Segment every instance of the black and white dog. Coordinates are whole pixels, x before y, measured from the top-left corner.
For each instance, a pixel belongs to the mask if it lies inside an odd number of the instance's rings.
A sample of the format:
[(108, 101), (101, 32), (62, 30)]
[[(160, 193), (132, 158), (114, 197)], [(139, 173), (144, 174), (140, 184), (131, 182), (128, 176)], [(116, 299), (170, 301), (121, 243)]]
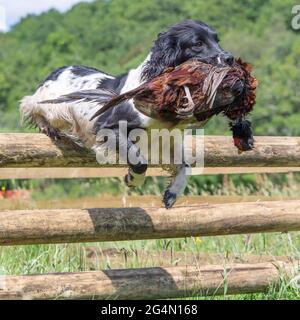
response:
[[(169, 67), (174, 67), (192, 58), (196, 57), (204, 62), (217, 65), (232, 65), (234, 61), (234, 56), (220, 47), (217, 33), (207, 25), (201, 22), (192, 20), (187, 20), (170, 27), (166, 32), (160, 33), (145, 61), (135, 69), (131, 70), (126, 74), (115, 77), (93, 68), (82, 66), (71, 66), (59, 68), (48, 76), (33, 95), (24, 97), (21, 103), (21, 112), (24, 118), (36, 126), (44, 133), (55, 139), (63, 134), (97, 153), (103, 152), (94, 129), (108, 128), (118, 131), (118, 123), (123, 120), (128, 122), (128, 130), (136, 128), (148, 128), (154, 125), (153, 120), (139, 112), (132, 101), (123, 103), (112, 109), (108, 110), (93, 121), (89, 121), (91, 117), (99, 108), (99, 96), (97, 103), (80, 101), (72, 103), (50, 104), (40, 102), (47, 100), (56, 99), (63, 95), (86, 90), (103, 90), (103, 101), (105, 101), (105, 90), (112, 90), (118, 93), (122, 93), (135, 88), (143, 82), (160, 74)], [(171, 208), (179, 194), (183, 193), (187, 182), (185, 165), (179, 165), (176, 169), (176, 173), (173, 180), (164, 195), (164, 203), (167, 208)], [(147, 168), (147, 164), (141, 155), (140, 163), (133, 165), (129, 164), (129, 171), (125, 179), (128, 186), (137, 186), (143, 182)], [(128, 148), (133, 146), (132, 142), (128, 140)]]

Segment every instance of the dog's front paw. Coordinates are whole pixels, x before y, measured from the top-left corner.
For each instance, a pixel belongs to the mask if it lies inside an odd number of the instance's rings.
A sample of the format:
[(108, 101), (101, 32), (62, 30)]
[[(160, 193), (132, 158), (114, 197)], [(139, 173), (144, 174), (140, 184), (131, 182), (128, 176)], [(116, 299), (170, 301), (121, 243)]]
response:
[(168, 209), (172, 208), (172, 207), (175, 203), (177, 199), (177, 195), (169, 190), (170, 189), (167, 189), (164, 194), (163, 201), (164, 204), (166, 209)]

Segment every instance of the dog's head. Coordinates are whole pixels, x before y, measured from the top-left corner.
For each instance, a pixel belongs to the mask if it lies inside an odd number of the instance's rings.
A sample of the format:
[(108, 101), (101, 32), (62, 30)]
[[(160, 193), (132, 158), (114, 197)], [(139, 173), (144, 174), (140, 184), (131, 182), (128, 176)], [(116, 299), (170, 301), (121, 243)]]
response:
[(143, 78), (148, 80), (162, 73), (166, 68), (176, 66), (192, 58), (196, 58), (203, 62), (221, 66), (232, 65), (234, 62), (234, 58), (232, 54), (222, 49), (219, 44), (219, 39), (217, 33), (209, 26), (199, 21), (191, 20), (187, 20), (172, 26), (165, 32), (159, 34), (151, 51), (150, 59), (147, 63), (143, 71)]

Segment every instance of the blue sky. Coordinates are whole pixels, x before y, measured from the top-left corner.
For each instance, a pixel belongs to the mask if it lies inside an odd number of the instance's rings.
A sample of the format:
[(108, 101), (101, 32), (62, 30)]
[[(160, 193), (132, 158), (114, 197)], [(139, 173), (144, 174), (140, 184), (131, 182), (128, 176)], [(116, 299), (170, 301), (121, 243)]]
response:
[(0, 31), (5, 31), (11, 26), (19, 21), (23, 17), (30, 13), (38, 14), (46, 11), (52, 8), (56, 8), (60, 11), (65, 11), (72, 7), (75, 4), (81, 2), (90, 2), (93, 0), (0, 0)]

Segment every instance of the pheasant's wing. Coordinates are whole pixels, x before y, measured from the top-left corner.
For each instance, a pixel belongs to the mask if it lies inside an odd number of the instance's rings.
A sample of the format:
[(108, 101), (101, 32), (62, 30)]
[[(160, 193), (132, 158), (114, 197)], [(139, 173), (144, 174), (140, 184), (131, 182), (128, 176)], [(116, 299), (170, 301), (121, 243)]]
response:
[(174, 69), (173, 66), (172, 68), (168, 68), (163, 74), (155, 77), (147, 82), (146, 82), (142, 84), (138, 87), (130, 91), (124, 93), (120, 95), (112, 97), (109, 101), (104, 104), (92, 117), (90, 120), (92, 120), (103, 113), (110, 108), (115, 106), (121, 103), (122, 102), (132, 99), (137, 95), (139, 94), (143, 94), (147, 95), (161, 90), (162, 84), (163, 81), (167, 79), (167, 75), (171, 73)]
[(137, 93), (141, 91), (142, 87), (142, 86), (120, 95), (111, 90), (106, 89), (84, 90), (76, 92), (61, 96), (55, 99), (41, 101), (40, 103), (45, 104), (54, 104), (67, 103), (92, 102), (98, 104), (100, 108), (92, 117), (90, 121), (103, 113), (110, 108), (115, 106), (124, 101), (133, 98)]
[(42, 101), (39, 103), (46, 104), (44, 103), (51, 104), (56, 104), (72, 102), (72, 103), (81, 102), (96, 102), (100, 104), (106, 103), (109, 100), (117, 94), (113, 91), (105, 89), (97, 89), (95, 90), (85, 90), (69, 93), (71, 94), (63, 95), (55, 99)]
[(90, 121), (102, 114), (107, 110), (110, 108), (115, 106), (121, 103), (121, 102), (129, 100), (135, 97), (135, 95), (141, 92), (144, 88), (144, 86), (142, 85), (138, 87), (137, 88), (117, 96), (116, 95), (113, 97), (102, 106), (101, 107), (91, 118)]

